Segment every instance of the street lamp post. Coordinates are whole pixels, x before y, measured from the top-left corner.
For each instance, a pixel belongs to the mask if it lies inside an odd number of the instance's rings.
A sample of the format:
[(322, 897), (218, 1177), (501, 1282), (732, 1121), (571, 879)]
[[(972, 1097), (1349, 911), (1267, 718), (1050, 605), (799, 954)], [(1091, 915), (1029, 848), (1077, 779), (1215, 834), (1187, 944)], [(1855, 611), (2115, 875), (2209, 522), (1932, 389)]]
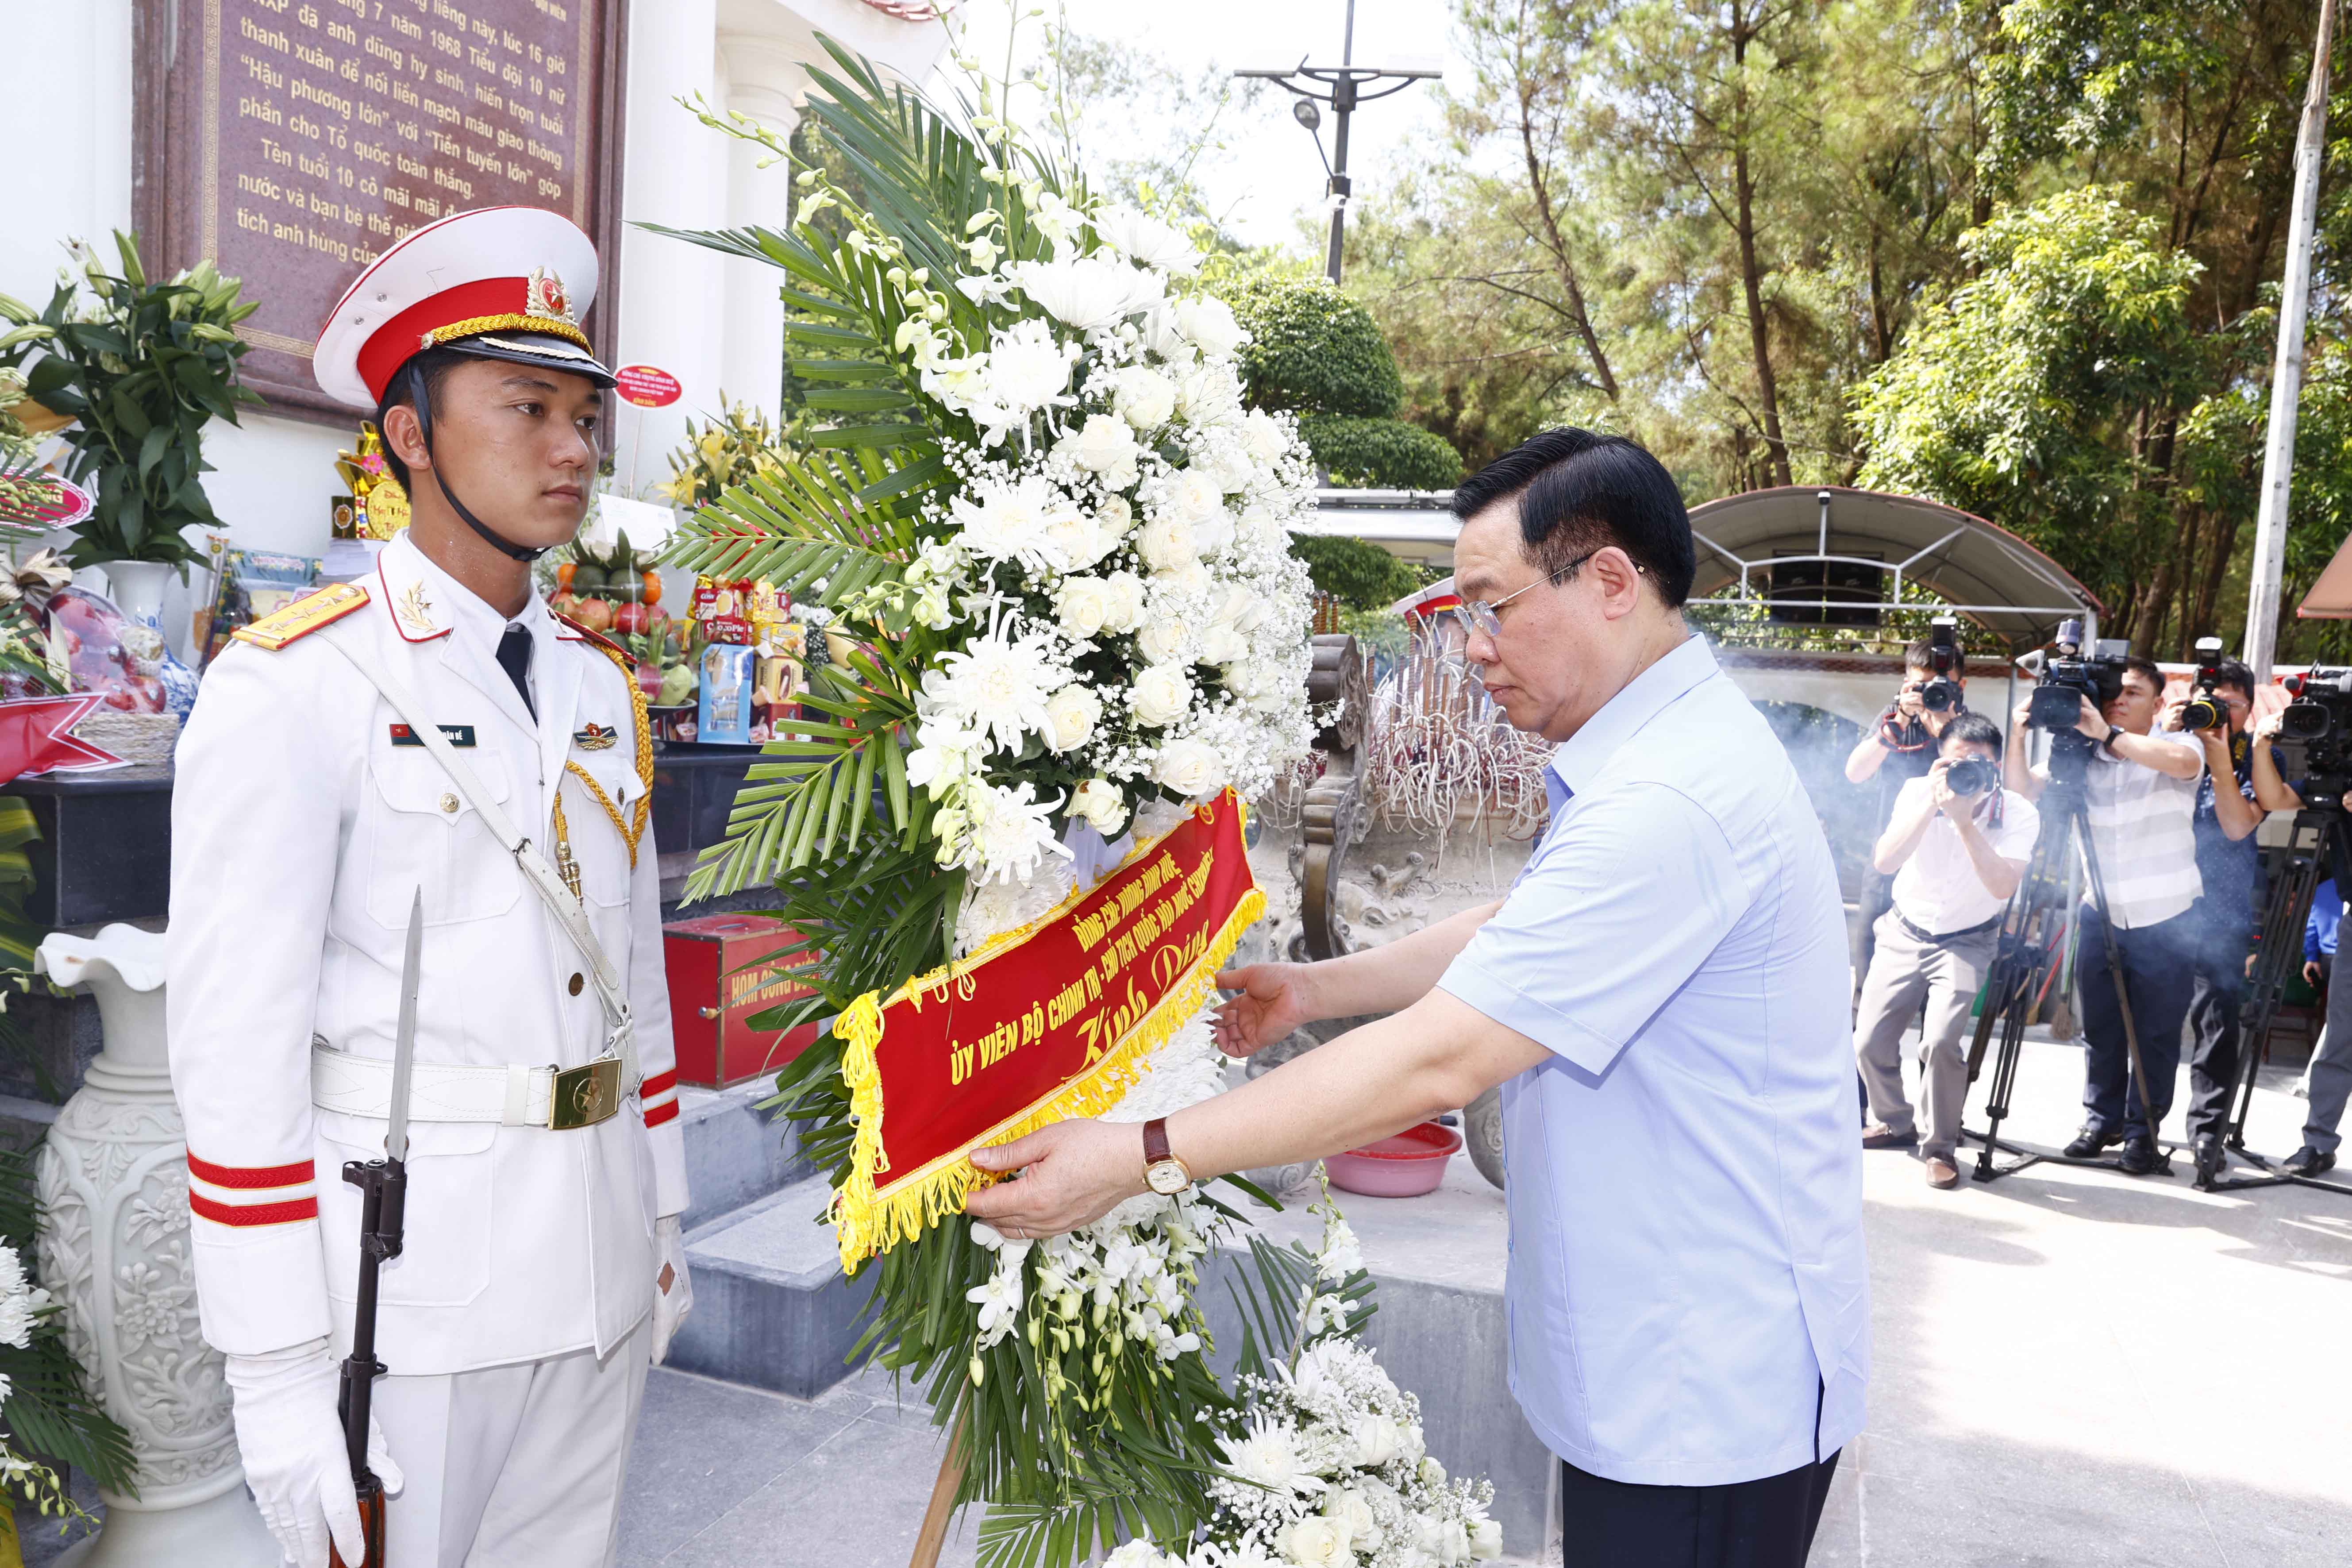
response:
[(1413, 66), (1354, 68), (1351, 58), (1355, 0), (1348, 0), (1341, 66), (1335, 68), (1309, 66), (1303, 57), (1296, 67), (1244, 68), (1234, 73), (1238, 77), (1274, 80), (1297, 97), (1293, 117), (1314, 136), (1321, 155), (1319, 102), (1331, 104), (1336, 119), (1333, 152), (1325, 159), (1331, 211), (1327, 271), (1335, 286), (1341, 279), (1345, 209), (1352, 188), (1347, 168), (1350, 114), (1361, 104), (1399, 92), (1416, 80), (1439, 78), (1443, 72), (1434, 68)]

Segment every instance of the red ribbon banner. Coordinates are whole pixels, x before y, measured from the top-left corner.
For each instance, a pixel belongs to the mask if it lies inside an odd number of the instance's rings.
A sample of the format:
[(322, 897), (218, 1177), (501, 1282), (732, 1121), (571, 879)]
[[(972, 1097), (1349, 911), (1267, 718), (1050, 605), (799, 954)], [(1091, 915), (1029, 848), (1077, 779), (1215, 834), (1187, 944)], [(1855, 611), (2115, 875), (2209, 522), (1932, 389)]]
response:
[(845, 1043), (843, 1069), (859, 1118), (852, 1172), (835, 1201), (835, 1218), (846, 1269), (961, 1208), (964, 1194), (982, 1178), (966, 1159), (972, 1147), (1009, 1141), (1057, 1120), (1100, 1113), (1118, 1102), (1157, 1046), (1198, 1011), (1240, 934), (1265, 908), (1247, 865), (1244, 806), (1229, 791), (1192, 810), (1176, 828), (1136, 849), (1116, 872), (1030, 927), (999, 939), (971, 960), (905, 984), (888, 998), (861, 996), (835, 1026)]

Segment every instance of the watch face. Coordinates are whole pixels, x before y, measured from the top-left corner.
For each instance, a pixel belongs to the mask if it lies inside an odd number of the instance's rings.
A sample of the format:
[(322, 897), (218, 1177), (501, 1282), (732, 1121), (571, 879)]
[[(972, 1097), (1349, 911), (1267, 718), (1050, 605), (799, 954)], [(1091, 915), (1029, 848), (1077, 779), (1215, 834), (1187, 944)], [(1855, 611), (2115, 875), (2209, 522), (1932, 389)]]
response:
[(1161, 1195), (1173, 1195), (1191, 1185), (1190, 1176), (1181, 1164), (1171, 1160), (1157, 1163), (1149, 1167), (1146, 1173), (1147, 1182), (1152, 1191)]

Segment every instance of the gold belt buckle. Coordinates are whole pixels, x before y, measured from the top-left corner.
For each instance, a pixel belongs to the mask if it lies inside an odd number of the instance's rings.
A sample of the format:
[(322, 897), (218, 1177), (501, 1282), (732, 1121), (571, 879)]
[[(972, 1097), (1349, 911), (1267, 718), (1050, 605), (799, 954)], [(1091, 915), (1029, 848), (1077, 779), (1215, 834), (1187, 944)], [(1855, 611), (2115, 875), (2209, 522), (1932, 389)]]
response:
[(617, 1113), (621, 1094), (621, 1063), (618, 1058), (604, 1057), (575, 1068), (557, 1071), (553, 1079), (550, 1125), (551, 1130), (571, 1130), (594, 1125)]

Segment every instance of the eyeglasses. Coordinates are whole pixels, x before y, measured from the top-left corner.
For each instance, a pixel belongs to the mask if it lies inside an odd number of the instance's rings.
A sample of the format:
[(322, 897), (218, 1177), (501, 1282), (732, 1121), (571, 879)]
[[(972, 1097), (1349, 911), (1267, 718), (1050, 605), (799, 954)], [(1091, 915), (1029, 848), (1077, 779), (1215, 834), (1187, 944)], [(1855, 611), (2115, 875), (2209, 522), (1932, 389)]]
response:
[[(1475, 601), (1461, 605), (1454, 613), (1465, 629), (1477, 631), (1491, 639), (1499, 637), (1502, 628), (1498, 612), (1515, 599), (1537, 586), (1556, 583), (1577, 570), (1606, 545), (1586, 552), (1555, 571), (1538, 583), (1531, 583), (1496, 602)], [(1635, 563), (1636, 573), (1645, 574), (1645, 568)]]

